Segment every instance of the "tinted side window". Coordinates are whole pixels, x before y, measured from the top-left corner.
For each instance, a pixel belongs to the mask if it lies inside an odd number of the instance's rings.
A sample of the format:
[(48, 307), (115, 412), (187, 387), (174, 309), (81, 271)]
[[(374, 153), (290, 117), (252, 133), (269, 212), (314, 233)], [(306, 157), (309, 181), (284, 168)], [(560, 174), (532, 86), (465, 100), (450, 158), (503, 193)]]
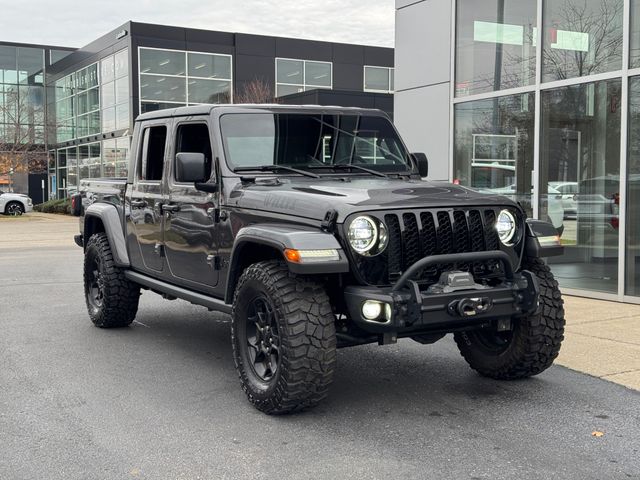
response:
[(167, 129), (165, 125), (146, 128), (143, 133), (143, 141), (141, 163), (141, 167), (139, 170), (138, 178), (141, 180), (160, 181), (162, 177), (166, 143)]
[[(176, 153), (186, 152), (189, 153), (203, 153), (205, 157), (206, 179), (210, 178), (212, 166), (212, 151), (209, 133), (207, 125), (202, 122), (197, 124), (187, 124), (179, 125), (176, 134)], [(182, 180), (175, 174), (176, 181), (180, 182)], [(174, 174), (176, 173), (174, 169)]]

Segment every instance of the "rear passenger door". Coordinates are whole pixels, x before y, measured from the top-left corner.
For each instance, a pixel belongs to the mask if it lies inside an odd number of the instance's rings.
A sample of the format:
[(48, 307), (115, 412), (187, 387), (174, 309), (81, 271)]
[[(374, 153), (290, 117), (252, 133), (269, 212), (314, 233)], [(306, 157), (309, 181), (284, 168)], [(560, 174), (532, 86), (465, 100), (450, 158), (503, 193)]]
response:
[(174, 126), (172, 159), (168, 174), (169, 204), (165, 205), (164, 232), (167, 265), (173, 280), (187, 287), (209, 293), (218, 284), (219, 270), (218, 247), (215, 214), (218, 203), (218, 194), (207, 193), (196, 190), (193, 183), (183, 182), (178, 176), (175, 166), (175, 155), (182, 152), (203, 153), (205, 157), (206, 177), (212, 182), (216, 181), (211, 137), (206, 119), (196, 119), (177, 120)]
[(141, 133), (136, 154), (136, 164), (131, 192), (128, 198), (129, 213), (127, 223), (127, 238), (132, 266), (137, 269), (151, 273), (162, 272), (164, 268), (163, 247), (163, 215), (161, 209), (165, 192), (164, 172), (167, 153), (167, 138), (170, 122), (165, 123), (146, 123), (141, 126)]

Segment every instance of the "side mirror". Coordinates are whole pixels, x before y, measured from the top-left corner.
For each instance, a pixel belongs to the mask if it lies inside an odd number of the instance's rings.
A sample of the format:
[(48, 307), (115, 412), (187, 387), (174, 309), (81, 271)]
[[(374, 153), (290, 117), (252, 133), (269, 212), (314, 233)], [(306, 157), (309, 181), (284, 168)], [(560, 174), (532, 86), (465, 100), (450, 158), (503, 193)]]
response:
[(422, 177), (427, 177), (429, 168), (428, 164), (428, 160), (426, 154), (417, 152), (419, 153), (412, 153), (411, 155), (418, 169), (419, 175)]
[(182, 152), (176, 154), (175, 161), (175, 166), (176, 182), (192, 183), (203, 182), (207, 181), (206, 164), (206, 159), (203, 153)]

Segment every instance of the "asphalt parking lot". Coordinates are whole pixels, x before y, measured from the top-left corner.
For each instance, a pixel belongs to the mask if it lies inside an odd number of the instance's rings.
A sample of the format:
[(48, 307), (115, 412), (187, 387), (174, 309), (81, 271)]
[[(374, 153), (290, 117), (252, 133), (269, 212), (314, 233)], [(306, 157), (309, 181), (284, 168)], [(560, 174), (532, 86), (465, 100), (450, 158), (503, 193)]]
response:
[[(481, 378), (467, 367), (450, 339), (428, 347), (406, 340), (391, 347), (366, 346), (338, 351), (339, 370), (329, 399), (313, 411), (285, 417), (268, 417), (253, 409), (244, 398), (232, 362), (228, 318), (182, 301), (166, 301), (151, 293), (143, 293), (137, 321), (128, 329), (100, 330), (91, 325), (85, 309), (81, 280), (82, 251), (69, 240), (48, 245), (7, 243), (0, 251), (0, 479), (88, 479), (349, 478), (513, 479), (518, 478), (598, 479), (640, 478), (640, 392), (556, 366), (533, 380), (503, 383)], [(5, 237), (12, 231), (4, 224), (0, 230)]]

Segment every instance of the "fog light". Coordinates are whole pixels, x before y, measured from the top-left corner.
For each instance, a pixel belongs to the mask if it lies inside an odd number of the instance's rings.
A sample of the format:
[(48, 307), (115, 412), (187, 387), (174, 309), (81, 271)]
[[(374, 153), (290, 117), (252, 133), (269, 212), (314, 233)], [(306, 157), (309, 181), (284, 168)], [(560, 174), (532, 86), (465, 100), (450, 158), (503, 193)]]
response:
[(382, 305), (379, 301), (368, 300), (363, 303), (362, 309), (362, 314), (366, 320), (375, 320), (381, 316), (382, 310)]

